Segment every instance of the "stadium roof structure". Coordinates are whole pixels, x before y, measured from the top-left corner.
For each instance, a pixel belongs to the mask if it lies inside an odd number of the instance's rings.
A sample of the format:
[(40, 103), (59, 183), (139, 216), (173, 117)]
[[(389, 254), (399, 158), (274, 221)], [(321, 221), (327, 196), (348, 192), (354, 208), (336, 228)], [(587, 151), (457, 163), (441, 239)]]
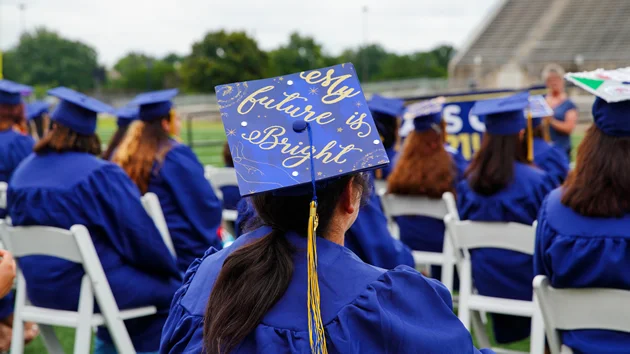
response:
[(485, 87), (497, 87), (488, 83), (488, 77), (505, 67), (521, 70), (528, 79), (522, 84), (529, 84), (540, 82), (540, 74), (544, 66), (549, 63), (559, 64), (567, 70), (576, 71), (591, 70), (599, 67), (608, 68), (630, 66), (630, 20), (630, 1), (626, 0), (501, 0), (490, 13), (452, 60), (449, 66), (450, 76), (457, 79), (479, 79), (487, 81)]

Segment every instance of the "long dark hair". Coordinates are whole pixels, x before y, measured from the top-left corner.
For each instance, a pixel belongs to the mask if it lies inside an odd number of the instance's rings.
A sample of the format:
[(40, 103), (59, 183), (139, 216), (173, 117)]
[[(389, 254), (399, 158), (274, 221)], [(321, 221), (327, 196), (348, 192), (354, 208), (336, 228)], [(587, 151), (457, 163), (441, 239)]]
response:
[[(214, 285), (207, 306), (204, 321), (204, 346), (207, 354), (220, 354), (230, 352), (252, 332), (272, 306), (282, 297), (288, 287), (292, 277), (293, 267), (292, 255), (294, 251), (284, 234), (291, 231), (304, 235), (308, 223), (311, 195), (295, 196), (281, 196), (265, 193), (250, 198), (261, 223), (273, 229), (269, 234), (236, 250), (226, 259)], [(318, 214), (319, 220), (318, 235), (327, 235), (331, 221), (341, 196), (350, 183), (357, 186), (362, 195), (356, 197), (366, 198), (368, 193), (368, 179), (362, 173), (342, 177), (322, 188), (318, 188)]]
[(115, 151), (122, 141), (130, 125), (124, 125), (119, 127), (111, 138), (107, 148), (105, 152), (103, 153), (102, 158), (108, 160), (112, 159), (114, 151)]
[(592, 217), (620, 217), (630, 212), (630, 164), (628, 164), (628, 155), (630, 151), (630, 137), (617, 137), (605, 135), (598, 127), (592, 124), (578, 148), (576, 168), (569, 175), (563, 186), (562, 203), (582, 215)]
[(101, 156), (101, 144), (98, 135), (95, 133), (88, 135), (83, 135), (76, 132), (70, 128), (56, 122), (54, 122), (50, 131), (41, 139), (36, 143), (33, 150), (38, 154), (43, 154), (52, 151), (61, 153), (62, 152), (81, 152), (91, 154), (97, 156)]
[(526, 150), (526, 141), (520, 139), (519, 134), (507, 135), (494, 135), (485, 133), (480, 150), (475, 155), (465, 174), (470, 186), (476, 193), (488, 196), (496, 193), (507, 187), (514, 177), (514, 162), (518, 162), (527, 163)]

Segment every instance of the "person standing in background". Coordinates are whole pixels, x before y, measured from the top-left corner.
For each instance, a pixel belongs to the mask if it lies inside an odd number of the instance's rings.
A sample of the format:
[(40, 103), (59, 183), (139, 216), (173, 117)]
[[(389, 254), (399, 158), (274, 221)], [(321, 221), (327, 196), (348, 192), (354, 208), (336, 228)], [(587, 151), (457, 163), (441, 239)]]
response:
[(555, 112), (549, 121), (551, 139), (558, 148), (565, 152), (570, 161), (571, 155), (571, 134), (574, 130), (577, 124), (578, 116), (577, 106), (570, 100), (565, 90), (564, 75), (564, 70), (559, 65), (549, 64), (543, 71), (543, 78), (548, 90), (546, 101)]

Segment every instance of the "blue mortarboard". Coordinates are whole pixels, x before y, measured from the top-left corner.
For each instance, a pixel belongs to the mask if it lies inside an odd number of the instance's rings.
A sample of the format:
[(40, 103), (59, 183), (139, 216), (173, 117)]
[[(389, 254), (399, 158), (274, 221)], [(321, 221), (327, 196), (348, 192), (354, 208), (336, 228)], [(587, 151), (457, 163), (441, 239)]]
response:
[(48, 91), (49, 95), (59, 98), (60, 101), (55, 110), (51, 115), (51, 119), (65, 126), (70, 128), (79, 134), (88, 135), (94, 134), (96, 127), (98, 113), (113, 113), (112, 107), (96, 99), (70, 89), (65, 87), (58, 87)]
[(128, 105), (120, 108), (116, 110), (115, 114), (117, 118), (117, 126), (120, 127), (128, 126), (130, 124), (135, 120), (138, 119), (138, 115), (139, 109), (137, 106)]
[(431, 129), (441, 132), (442, 111), (444, 100), (445, 99), (441, 97), (436, 98), (419, 102), (409, 105), (404, 115), (404, 120), (413, 120), (414, 128), (417, 131), (425, 131)]
[[(382, 167), (389, 162), (363, 94), (353, 66), (349, 63), (332, 67), (267, 79), (216, 86), (216, 93), (224, 126), (234, 163), (241, 195), (247, 195), (299, 186), (310, 186), (312, 171), (317, 182), (352, 173)], [(309, 137), (307, 133), (294, 131), (293, 124), (297, 121), (309, 121), (314, 150), (314, 170), (310, 166)], [(308, 192), (311, 188), (303, 188)]]
[(532, 119), (532, 123), (534, 128), (538, 126), (542, 123), (542, 118), (554, 115), (553, 114), (553, 111), (547, 102), (543, 95), (539, 95), (529, 96), (529, 111), (531, 114)]
[(45, 113), (48, 113), (49, 107), (50, 109), (50, 105), (48, 102), (44, 101), (34, 101), (36, 102), (28, 103), (26, 106), (26, 114), (27, 120), (31, 120), (35, 118), (39, 117)]
[(529, 92), (523, 92), (508, 97), (502, 98), (479, 101), (472, 108), (470, 114), (485, 117), (485, 121), (486, 131), (491, 134), (502, 135), (507, 135), (516, 134), (526, 127), (526, 122), (524, 113), (524, 109), (528, 106), (528, 102)]
[(597, 96), (592, 107), (592, 114), (594, 118), (594, 122), (599, 129), (606, 135), (618, 137), (625, 137), (630, 136), (630, 100), (614, 102), (608, 102)]
[(394, 117), (401, 115), (404, 111), (404, 102), (402, 99), (392, 98), (388, 98), (375, 94), (374, 94), (368, 103), (368, 106), (371, 111), (383, 114), (387, 116)]
[(17, 105), (22, 103), (22, 95), (29, 95), (32, 91), (32, 87), (13, 82), (9, 80), (0, 80), (0, 104), (13, 105)]
[(170, 89), (166, 90), (143, 93), (135, 97), (131, 104), (139, 106), (139, 118), (143, 121), (149, 121), (166, 117), (168, 117), (173, 106), (172, 99), (179, 93), (178, 89)]

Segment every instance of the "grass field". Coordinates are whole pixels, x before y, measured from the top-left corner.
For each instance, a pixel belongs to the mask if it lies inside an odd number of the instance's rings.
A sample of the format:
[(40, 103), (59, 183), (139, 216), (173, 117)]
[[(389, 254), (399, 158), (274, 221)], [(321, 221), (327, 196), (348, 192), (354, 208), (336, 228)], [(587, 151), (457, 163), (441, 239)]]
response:
[[(196, 120), (193, 124), (193, 135), (195, 141), (206, 140), (226, 140), (221, 122), (212, 122), (200, 120)], [(222, 145), (209, 147), (194, 147), (194, 150), (203, 164), (210, 164), (218, 166), (224, 166), (221, 155), (222, 151)], [(100, 119), (98, 126), (98, 133), (104, 143), (108, 143), (116, 128), (115, 120), (111, 119)], [(74, 340), (74, 330), (63, 328), (57, 328), (57, 334), (66, 352), (68, 353), (72, 352)], [(46, 351), (40, 338), (39, 338), (26, 347), (25, 354), (34, 354), (45, 353)], [(525, 351), (529, 351), (529, 339), (499, 347), (514, 350)], [(575, 156), (576, 147), (582, 139), (584, 129), (578, 131), (573, 137), (573, 155)], [(186, 133), (186, 129), (185, 122), (183, 122), (182, 131), (185, 141)], [(493, 336), (490, 337), (493, 346), (497, 346)], [(489, 322), (487, 329), (488, 333), (492, 333)]]

